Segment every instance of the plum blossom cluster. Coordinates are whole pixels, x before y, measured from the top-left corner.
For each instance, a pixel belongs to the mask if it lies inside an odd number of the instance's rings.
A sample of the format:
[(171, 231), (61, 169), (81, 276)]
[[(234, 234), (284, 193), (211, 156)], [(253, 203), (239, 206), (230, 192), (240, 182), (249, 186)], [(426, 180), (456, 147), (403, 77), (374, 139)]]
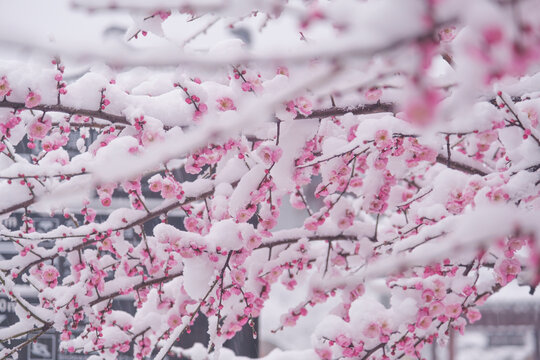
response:
[(312, 106), (313, 106), (310, 100), (304, 97), (299, 97), (293, 101), (289, 101), (286, 105), (287, 109), (288, 112), (295, 116), (299, 113), (305, 115), (310, 115), (312, 112)]

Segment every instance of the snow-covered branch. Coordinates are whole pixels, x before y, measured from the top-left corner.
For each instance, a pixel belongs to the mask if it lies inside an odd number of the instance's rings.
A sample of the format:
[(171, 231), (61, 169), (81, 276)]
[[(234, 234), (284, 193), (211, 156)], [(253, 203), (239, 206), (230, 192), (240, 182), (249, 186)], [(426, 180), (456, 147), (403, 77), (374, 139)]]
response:
[[(114, 359), (128, 351), (136, 359), (162, 358), (171, 352), (205, 359), (211, 351), (218, 358), (235, 358), (222, 344), (247, 326), (258, 337), (255, 323), (280, 283), (296, 305), (282, 313), (274, 333), (293, 326), (314, 307), (333, 298), (334, 307), (314, 330), (312, 350), (271, 353), (266, 360), (286, 358), (386, 360), (421, 356), (424, 344), (448, 342), (448, 329), (461, 330), (482, 316), (476, 307), (515, 278), (533, 289), (540, 283), (540, 248), (537, 215), (540, 208), (540, 93), (537, 69), (540, 6), (524, 1), (425, 1), (421, 0), (261, 1), (182, 0), (144, 1), (74, 0), (67, 14), (115, 18), (129, 11), (133, 20), (127, 29), (111, 25), (103, 34), (103, 47), (87, 46), (83, 34), (46, 41), (31, 23), (0, 35), (7, 49), (32, 48), (39, 56), (0, 63), (0, 245), (11, 255), (0, 258), (0, 292), (12, 302), (18, 321), (0, 330), (0, 338), (21, 341), (3, 344), (0, 357), (7, 359), (49, 330), (61, 334), (60, 350), (85, 354), (92, 359)], [(209, 346), (179, 349), (177, 340), (187, 335), (198, 316), (208, 317)], [(380, 280), (391, 306), (385, 305), (367, 284)], [(117, 310), (118, 301), (133, 301), (134, 311)], [(125, 39), (110, 38), (121, 30)]]

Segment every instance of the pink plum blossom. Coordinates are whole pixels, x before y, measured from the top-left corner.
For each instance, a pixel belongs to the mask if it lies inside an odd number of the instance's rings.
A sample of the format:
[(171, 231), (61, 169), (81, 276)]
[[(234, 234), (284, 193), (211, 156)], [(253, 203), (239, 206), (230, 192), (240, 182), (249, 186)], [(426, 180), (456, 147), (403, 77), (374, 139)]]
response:
[(432, 320), (431, 316), (422, 316), (417, 320), (416, 325), (417, 327), (421, 329), (425, 330), (429, 328), (432, 322)]
[(381, 328), (380, 330), (380, 325), (376, 322), (370, 322), (367, 327), (364, 328), (363, 333), (367, 338), (378, 338), (380, 334)]
[(365, 94), (366, 100), (368, 100), (370, 102), (375, 102), (379, 100), (380, 100), (382, 94), (382, 90), (378, 88), (372, 88), (368, 90), (367, 90)]
[(481, 319), (481, 314), (479, 310), (475, 309), (469, 308), (466, 313), (466, 316), (469, 321), (471, 324)]
[(52, 127), (51, 120), (50, 116), (43, 116), (45, 117), (38, 118), (31, 122), (28, 127), (28, 133), (30, 137), (37, 139), (42, 139), (45, 137)]
[(456, 34), (456, 27), (454, 26), (448, 26), (450, 27), (445, 27), (445, 28), (439, 31), (439, 36), (442, 42), (449, 42), (455, 38)]
[(217, 99), (217, 106), (220, 111), (236, 110), (236, 108), (232, 99), (228, 97), (224, 97)]
[(392, 139), (387, 130), (382, 129), (376, 131), (374, 140), (376, 145), (378, 149), (383, 149), (392, 145)]
[(45, 283), (50, 287), (53, 288), (57, 285), (57, 281), (59, 274), (58, 270), (55, 267), (51, 266), (46, 266), (42, 271), (42, 278)]
[(289, 71), (287, 67), (283, 66), (279, 66), (276, 71), (276, 74), (283, 75), (288, 77), (289, 75)]
[(148, 180), (149, 185), (149, 189), (153, 192), (160, 192), (162, 188), (162, 180), (161, 176), (157, 175), (155, 176), (154, 176)]
[(295, 103), (294, 103), (296, 107), (302, 114), (306, 115), (310, 115), (312, 112), (312, 104), (310, 100), (304, 97), (300, 97), (295, 100)]
[(265, 145), (258, 148), (258, 154), (265, 164), (271, 164), (276, 162), (280, 159), (282, 154), (282, 150), (281, 148), (274, 145)]
[(168, 319), (167, 322), (169, 328), (173, 329), (177, 327), (182, 324), (182, 321), (181, 317), (176, 314), (171, 314)]
[(9, 95), (11, 91), (9, 83), (6, 77), (4, 75), (1, 79), (0, 77), (0, 97), (3, 97)]
[(32, 108), (40, 104), (41, 100), (41, 96), (37, 93), (33, 91), (30, 91), (26, 97), (25, 102), (25, 106), (28, 108)]
[(456, 318), (460, 315), (462, 311), (462, 307), (461, 304), (457, 303), (453, 304), (446, 305), (445, 310), (445, 315), (451, 318)]

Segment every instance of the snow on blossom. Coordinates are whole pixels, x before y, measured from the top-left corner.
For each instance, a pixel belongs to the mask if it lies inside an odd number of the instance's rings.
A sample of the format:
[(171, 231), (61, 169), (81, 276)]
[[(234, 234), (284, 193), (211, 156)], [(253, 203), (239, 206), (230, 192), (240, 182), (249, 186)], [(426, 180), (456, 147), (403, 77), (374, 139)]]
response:
[(378, 149), (383, 149), (392, 145), (392, 139), (389, 134), (387, 130), (382, 129), (376, 131), (374, 140), (376, 145)]
[(270, 164), (275, 163), (281, 158), (283, 151), (280, 147), (273, 145), (263, 145), (258, 148), (257, 151), (258, 154), (265, 164)]
[(332, 360), (332, 352), (330, 348), (325, 347), (323, 348), (316, 348), (315, 351), (321, 360)]
[(289, 75), (289, 71), (287, 67), (283, 66), (279, 66), (276, 71), (276, 75), (277, 74), (283, 75), (288, 77)]
[(57, 284), (57, 280), (59, 275), (60, 275), (58, 271), (55, 267), (51, 266), (48, 266), (42, 269), (42, 278), (45, 284), (46, 283), (48, 287), (54, 288)]
[[(113, 359), (128, 351), (131, 357), (164, 359), (172, 343), (194, 330), (198, 315), (208, 318), (207, 334), (216, 354), (201, 348), (183, 349), (181, 354), (194, 358), (235, 358), (220, 346), (244, 328), (258, 336), (254, 318), (261, 316), (262, 335), (271, 330), (291, 342), (286, 327), (303, 326), (320, 311), (320, 325), (294, 334), (295, 343), (310, 350), (274, 352), (268, 358), (359, 359), (419, 358), (426, 345), (447, 340), (447, 330), (462, 331), (481, 318), (479, 307), (499, 289), (519, 278), (521, 284), (533, 288), (540, 283), (538, 156), (540, 152), (538, 68), (540, 27), (531, 26), (540, 13), (530, 2), (511, 2), (521, 17), (508, 16), (508, 4), (480, 1), (463, 8), (443, 1), (430, 1), (428, 9), (401, 1), (348, 1), (326, 2), (273, 0), (243, 3), (244, 8), (228, 2), (210, 10), (198, 4), (174, 12), (141, 2), (125, 39), (118, 38), (118, 51), (137, 49), (124, 56), (99, 55), (87, 48), (75, 67), (59, 58), (0, 61), (0, 188), (4, 226), (0, 231), (11, 253), (3, 258), (0, 291), (14, 306), (16, 322), (1, 329), (4, 348), (0, 355), (20, 353), (20, 334), (33, 333), (42, 322), (60, 335), (61, 350)], [(129, 311), (117, 310), (115, 304), (124, 297), (135, 305)], [(153, 46), (161, 43), (179, 47), (167, 55)], [(27, 283), (40, 296), (26, 303)], [(19, 2), (12, 2), (22, 20), (28, 13)], [(29, 32), (16, 21), (10, 29), (14, 34)], [(214, 35), (224, 33), (235, 37), (216, 44)], [(276, 305), (282, 292), (287, 306)]]
[(3, 75), (0, 79), (0, 96), (3, 97), (9, 95), (10, 91), (11, 91), (9, 83), (6, 77), (4, 76)]
[(382, 94), (382, 90), (378, 88), (372, 88), (368, 90), (367, 90), (365, 94), (365, 98), (370, 102), (375, 102), (380, 100)]
[(168, 198), (175, 198), (181, 195), (182, 191), (182, 188), (180, 184), (174, 179), (170, 177), (166, 177), (161, 183), (161, 185), (160, 192), (162, 197), (167, 199)]
[(149, 187), (149, 189), (153, 192), (160, 192), (162, 188), (162, 186), (163, 178), (158, 174), (157, 174), (148, 179)]
[(312, 112), (312, 102), (308, 99), (304, 97), (300, 97), (296, 99), (295, 98), (294, 104), (298, 110), (298, 111), (304, 115), (310, 115)]
[(381, 328), (380, 330), (380, 325), (376, 322), (370, 322), (367, 327), (364, 328), (363, 333), (367, 338), (377, 338), (380, 334)]
[(223, 111), (236, 110), (236, 108), (232, 99), (228, 97), (223, 97), (218, 99), (217, 100), (217, 106), (220, 111)]
[(41, 96), (37, 93), (33, 91), (30, 91), (26, 97), (25, 102), (25, 106), (28, 108), (32, 108), (40, 104), (41, 100)]
[(449, 42), (455, 38), (456, 34), (456, 27), (454, 26), (448, 26), (450, 27), (445, 27), (445, 28), (439, 31), (439, 36), (442, 42)]
[(49, 116), (42, 116), (44, 117), (37, 118), (28, 125), (28, 135), (33, 138), (38, 139), (43, 139), (52, 128), (51, 119)]

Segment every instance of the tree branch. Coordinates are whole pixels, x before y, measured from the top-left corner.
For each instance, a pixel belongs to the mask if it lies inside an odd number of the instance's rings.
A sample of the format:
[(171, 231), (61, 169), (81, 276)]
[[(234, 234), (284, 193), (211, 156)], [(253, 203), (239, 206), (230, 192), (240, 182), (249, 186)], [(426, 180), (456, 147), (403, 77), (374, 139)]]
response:
[(0, 101), (0, 108), (12, 108), (16, 110), (20, 109), (29, 110), (36, 110), (46, 112), (56, 112), (65, 113), (71, 115), (79, 115), (106, 120), (112, 123), (118, 123), (126, 125), (131, 125), (131, 123), (123, 116), (104, 112), (99, 110), (95, 110), (81, 109), (65, 106), (60, 104), (56, 105), (50, 105), (40, 104), (30, 109), (23, 103), (13, 102), (5, 100)]
[(483, 176), (489, 175), (487, 174), (489, 173), (483, 171), (461, 163), (451, 160), (450, 160), (445, 157), (441, 155), (437, 155), (436, 161), (450, 168), (464, 172), (470, 174), (477, 174)]
[(391, 103), (379, 103), (374, 104), (368, 104), (360, 105), (352, 107), (333, 107), (325, 109), (314, 110), (311, 114), (307, 115), (298, 114), (295, 118), (295, 120), (300, 120), (320, 118), (324, 118), (334, 116), (340, 116), (349, 113), (356, 115), (371, 114), (385, 112), (389, 112), (393, 113), (395, 109), (395, 105)]

